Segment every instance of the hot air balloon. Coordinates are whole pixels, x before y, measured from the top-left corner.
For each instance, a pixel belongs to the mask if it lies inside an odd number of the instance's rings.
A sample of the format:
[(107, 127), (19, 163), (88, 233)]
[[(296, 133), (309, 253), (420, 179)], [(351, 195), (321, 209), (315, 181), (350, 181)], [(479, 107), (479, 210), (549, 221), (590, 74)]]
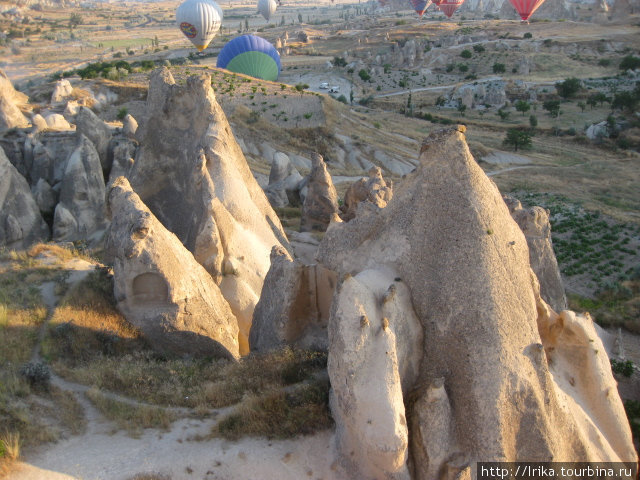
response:
[(444, 0), (438, 4), (438, 8), (449, 18), (453, 15), (456, 10), (464, 3), (464, 0)]
[(214, 0), (185, 0), (178, 8), (176, 12), (176, 18), (177, 24), (183, 33), (194, 45), (200, 52), (206, 48), (218, 31), (222, 22), (222, 10)]
[(277, 8), (277, 4), (275, 0), (258, 0), (258, 10), (261, 15), (269, 22), (270, 16), (274, 14)]
[(217, 61), (217, 67), (224, 68), (233, 72), (240, 73), (266, 80), (274, 81), (278, 78), (281, 68), (280, 57), (274, 46), (266, 40), (260, 37), (252, 35), (242, 35), (231, 40), (223, 47), (218, 56)]
[(529, 17), (534, 13), (536, 9), (540, 7), (545, 0), (510, 0), (510, 2), (514, 7), (517, 11), (521, 18), (523, 22), (528, 22)]
[(432, 2), (431, 0), (411, 0), (412, 5), (417, 14), (421, 17)]

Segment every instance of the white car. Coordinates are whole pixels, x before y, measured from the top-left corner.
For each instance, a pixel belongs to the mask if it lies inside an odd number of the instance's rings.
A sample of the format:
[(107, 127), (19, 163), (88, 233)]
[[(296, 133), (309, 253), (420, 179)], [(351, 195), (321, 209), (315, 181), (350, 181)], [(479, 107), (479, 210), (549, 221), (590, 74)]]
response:
[(326, 82), (322, 83), (319, 86), (320, 89), (327, 89), (329, 88), (329, 84)]
[(331, 86), (329, 90), (329, 93), (338, 93), (339, 91), (339, 86)]

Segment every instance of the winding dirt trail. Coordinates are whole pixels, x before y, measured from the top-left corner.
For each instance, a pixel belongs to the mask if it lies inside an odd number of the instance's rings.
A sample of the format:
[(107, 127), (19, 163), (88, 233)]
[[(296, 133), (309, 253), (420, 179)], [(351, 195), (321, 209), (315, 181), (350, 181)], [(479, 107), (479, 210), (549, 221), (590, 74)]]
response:
[[(178, 416), (168, 431), (147, 428), (139, 438), (133, 438), (106, 418), (87, 398), (88, 386), (67, 381), (52, 373), (51, 383), (67, 394), (74, 396), (83, 409), (87, 425), (84, 433), (25, 452), (9, 476), (9, 480), (128, 480), (141, 473), (154, 473), (175, 480), (248, 480), (263, 479), (298, 480), (303, 478), (329, 480), (338, 480), (332, 461), (334, 454), (333, 431), (326, 431), (310, 436), (278, 441), (260, 438), (246, 438), (233, 442), (219, 438), (208, 438), (219, 417), (233, 407), (209, 411), (208, 418), (193, 418), (191, 410), (186, 408), (164, 408)], [(40, 287), (42, 297), (48, 309), (47, 318), (38, 334), (39, 341), (32, 354), (32, 361), (42, 361), (40, 350), (48, 324), (61, 298), (56, 295), (55, 282), (45, 282)], [(69, 288), (81, 281), (94, 269), (95, 264), (79, 259), (72, 259), (63, 266), (71, 272), (66, 281)], [(111, 392), (102, 392), (109, 398), (132, 405), (149, 406), (145, 403)]]

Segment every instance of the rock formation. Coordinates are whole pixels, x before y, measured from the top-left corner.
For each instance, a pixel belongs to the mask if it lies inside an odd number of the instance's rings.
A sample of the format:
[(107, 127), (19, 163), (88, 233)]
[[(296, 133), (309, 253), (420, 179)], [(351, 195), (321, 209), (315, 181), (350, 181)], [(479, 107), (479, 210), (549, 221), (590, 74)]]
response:
[(540, 207), (535, 207), (524, 209), (518, 200), (508, 197), (504, 197), (512, 216), (523, 232), (528, 243), (530, 265), (537, 277), (540, 285), (540, 292), (542, 299), (554, 310), (559, 312), (567, 309), (567, 301), (552, 243), (551, 234), (551, 228), (548, 212)]
[(60, 79), (56, 84), (52, 93), (50, 103), (53, 104), (63, 103), (72, 95), (73, 89), (71, 84), (68, 79)]
[(238, 326), (229, 306), (211, 277), (184, 247), (175, 235), (166, 230), (143, 203), (124, 177), (118, 177), (108, 193), (108, 206), (112, 221), (107, 239), (106, 248), (114, 258), (114, 290), (118, 308), (131, 323), (140, 329), (151, 344), (159, 350), (181, 355), (216, 356), (231, 358), (238, 358)]
[(321, 155), (314, 153), (311, 158), (312, 160), (312, 169), (309, 175), (307, 185), (307, 191), (302, 210), (300, 231), (324, 231), (328, 226), (332, 216), (338, 212), (338, 201), (337, 193), (326, 165)]
[(212, 276), (230, 305), (240, 327), (240, 349), (242, 353), (248, 352), (248, 339), (252, 316), (269, 266), (269, 256), (273, 245), (289, 246), (279, 220), (251, 172), (222, 110), (216, 101), (208, 76), (190, 77), (184, 86), (176, 85), (169, 69), (163, 68), (152, 72), (147, 100), (147, 112), (136, 133), (140, 145), (130, 175), (131, 185), (162, 224), (175, 234)]
[[(631, 434), (604, 349), (589, 319), (565, 312), (558, 316), (540, 299), (538, 282), (529, 265), (529, 252), (524, 234), (512, 218), (497, 188), (475, 163), (460, 127), (435, 132), (423, 143), (418, 170), (406, 178), (402, 188), (383, 210), (363, 203), (354, 221), (331, 223), (319, 248), (318, 261), (347, 279), (339, 285), (329, 321), (329, 371), (332, 387), (332, 412), (337, 424), (339, 459), (351, 478), (372, 476), (371, 468), (376, 468), (375, 478), (404, 478), (405, 426), (402, 409), (414, 427), (408, 443), (412, 458), (417, 460), (416, 479), (431, 480), (433, 472), (468, 476), (476, 461), (619, 461), (636, 461)], [(414, 311), (424, 331), (424, 347), (413, 357), (409, 336), (385, 333), (394, 327), (394, 319), (380, 320), (380, 309), (397, 298), (398, 322), (407, 321)], [(422, 362), (415, 383), (403, 372), (400, 351), (408, 352), (409, 363)], [(378, 383), (382, 393), (367, 395), (366, 385)], [(372, 333), (362, 332), (366, 316)], [(372, 286), (362, 287), (364, 273)], [(351, 430), (341, 435), (341, 422)], [(397, 288), (400, 283), (408, 288), (403, 293)], [(379, 437), (375, 425), (387, 434)], [(376, 418), (365, 415), (375, 408)], [(398, 382), (403, 386), (400, 400)], [(349, 353), (360, 348), (361, 354)]]
[(114, 130), (97, 116), (87, 107), (80, 107), (75, 118), (77, 132), (86, 136), (94, 145), (98, 153), (104, 174), (108, 174), (111, 167), (111, 160), (108, 155), (108, 147)]
[(355, 217), (357, 205), (361, 202), (368, 201), (380, 208), (384, 208), (391, 199), (393, 194), (393, 186), (392, 181), (385, 181), (379, 167), (374, 167), (368, 171), (369, 179), (363, 178), (353, 183), (345, 193), (343, 205), (340, 208), (342, 219), (346, 221), (352, 220)]
[(329, 349), (328, 368), (332, 387), (330, 399), (332, 414), (336, 424), (336, 442), (341, 462), (347, 473), (347, 478), (410, 479), (407, 463), (409, 438), (403, 397), (417, 379), (423, 343), (422, 327), (412, 308), (410, 291), (391, 269), (382, 268), (367, 269), (352, 277), (348, 274), (335, 296), (329, 324)]
[(0, 150), (0, 246), (6, 247), (10, 249), (22, 249), (38, 241), (46, 240), (49, 234), (48, 227), (41, 216), (37, 205), (32, 195), (26, 180), (9, 161), (1, 147)]
[(104, 229), (105, 213), (104, 209), (105, 185), (99, 157), (94, 145), (84, 135), (80, 134), (76, 148), (67, 160), (60, 188), (59, 202), (55, 209), (53, 228), (53, 238), (57, 241), (89, 240), (97, 232)]
[(40, 132), (25, 140), (24, 149), (24, 155), (21, 166), (16, 168), (24, 171), (25, 176), (29, 179), (32, 185), (35, 185), (41, 178), (45, 180), (53, 187), (62, 181), (67, 161), (72, 152), (77, 148), (77, 137), (75, 132), (69, 131), (62, 132)]
[(15, 90), (11, 82), (3, 71), (0, 69), (0, 131), (17, 127), (21, 128), (30, 125), (27, 119), (23, 114), (18, 107), (18, 105), (26, 103), (29, 97)]
[(288, 345), (317, 350), (326, 350), (328, 346), (327, 341), (327, 326), (333, 295), (337, 281), (335, 273), (319, 265), (305, 265), (291, 257), (287, 251), (281, 247), (274, 247), (271, 253), (271, 267), (266, 277), (259, 301), (254, 312), (249, 341), (251, 351), (266, 351)]
[(276, 152), (273, 157), (269, 178), (269, 182), (268, 186), (264, 191), (272, 206), (277, 207), (283, 207), (291, 204), (295, 205), (299, 204), (299, 187), (303, 178), (292, 163), (287, 155), (281, 152)]
[(130, 138), (135, 138), (135, 134), (139, 125), (133, 116), (127, 113), (123, 120), (123, 127), (122, 132), (125, 137)]

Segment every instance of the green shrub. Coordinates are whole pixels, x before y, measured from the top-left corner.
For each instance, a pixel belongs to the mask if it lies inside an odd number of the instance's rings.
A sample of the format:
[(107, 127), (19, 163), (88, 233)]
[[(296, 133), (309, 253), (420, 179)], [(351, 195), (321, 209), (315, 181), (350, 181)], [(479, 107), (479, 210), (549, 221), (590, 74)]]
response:
[(634, 367), (632, 362), (628, 360), (626, 361), (618, 361), (614, 359), (611, 359), (612, 372), (617, 374), (622, 375), (627, 378), (632, 376), (634, 371)]
[(120, 108), (117, 114), (117, 118), (120, 120), (123, 120), (128, 113), (128, 111), (126, 107), (121, 107), (123, 108)]

